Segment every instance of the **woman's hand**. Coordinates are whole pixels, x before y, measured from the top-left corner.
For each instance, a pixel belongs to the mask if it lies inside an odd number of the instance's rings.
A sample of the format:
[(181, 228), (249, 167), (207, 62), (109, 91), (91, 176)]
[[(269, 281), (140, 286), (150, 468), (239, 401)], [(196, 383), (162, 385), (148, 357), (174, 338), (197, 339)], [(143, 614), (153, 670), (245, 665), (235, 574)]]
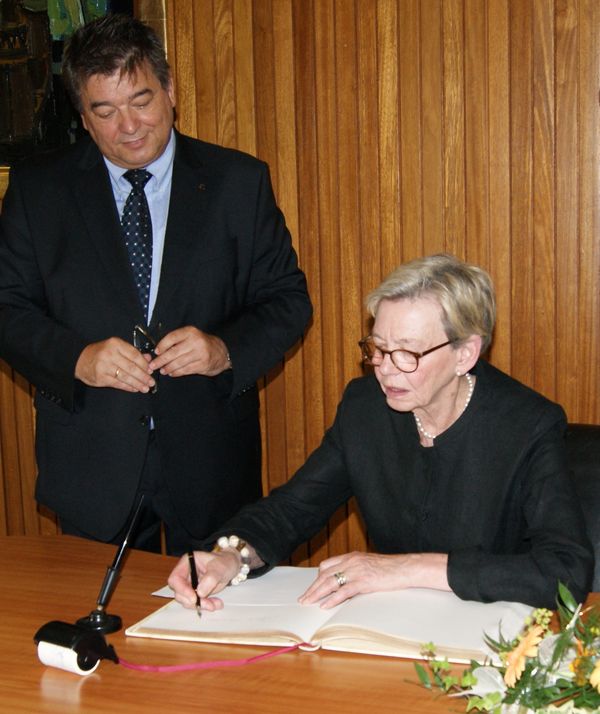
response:
[[(321, 604), (322, 608), (329, 609), (358, 594), (371, 592), (401, 590), (410, 587), (424, 587), (450, 591), (446, 574), (448, 554), (427, 553), (388, 555), (354, 552), (324, 560), (319, 567), (319, 576), (299, 599), (300, 604), (311, 604), (326, 598)], [(340, 586), (339, 581), (346, 581)]]
[[(197, 591), (201, 599), (201, 608), (210, 611), (222, 609), (223, 605), (222, 600), (211, 596), (224, 589), (239, 572), (241, 564), (241, 557), (237, 551), (231, 549), (216, 553), (212, 552), (194, 551), (194, 558), (199, 580)], [(192, 608), (196, 606), (196, 594), (191, 585), (190, 568), (188, 556), (183, 555), (168, 578), (168, 584), (174, 591), (176, 600), (186, 607)]]

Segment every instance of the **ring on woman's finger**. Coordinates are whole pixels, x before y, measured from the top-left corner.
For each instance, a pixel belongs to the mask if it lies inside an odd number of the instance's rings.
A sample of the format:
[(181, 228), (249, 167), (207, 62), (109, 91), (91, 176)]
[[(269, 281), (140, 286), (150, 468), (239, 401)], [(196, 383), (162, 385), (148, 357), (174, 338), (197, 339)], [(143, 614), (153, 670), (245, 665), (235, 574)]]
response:
[(347, 582), (347, 578), (344, 572), (337, 572), (333, 575), (336, 580), (339, 587), (340, 587), (344, 586)]
[(118, 367), (115, 372), (115, 378), (117, 379), (119, 378), (120, 370)]

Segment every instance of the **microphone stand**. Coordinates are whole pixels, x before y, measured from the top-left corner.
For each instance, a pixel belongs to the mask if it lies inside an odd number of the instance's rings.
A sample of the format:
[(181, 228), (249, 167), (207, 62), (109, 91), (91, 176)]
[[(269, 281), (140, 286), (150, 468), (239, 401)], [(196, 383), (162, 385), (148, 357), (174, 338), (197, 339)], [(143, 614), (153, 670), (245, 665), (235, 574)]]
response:
[(130, 520), (126, 535), (118, 550), (111, 566), (107, 570), (100, 592), (97, 599), (96, 608), (87, 616), (81, 618), (77, 621), (77, 625), (88, 630), (103, 633), (111, 633), (119, 630), (122, 625), (122, 619), (117, 615), (108, 614), (105, 609), (108, 604), (121, 570), (123, 559), (136, 525), (145, 496), (141, 494), (137, 505)]

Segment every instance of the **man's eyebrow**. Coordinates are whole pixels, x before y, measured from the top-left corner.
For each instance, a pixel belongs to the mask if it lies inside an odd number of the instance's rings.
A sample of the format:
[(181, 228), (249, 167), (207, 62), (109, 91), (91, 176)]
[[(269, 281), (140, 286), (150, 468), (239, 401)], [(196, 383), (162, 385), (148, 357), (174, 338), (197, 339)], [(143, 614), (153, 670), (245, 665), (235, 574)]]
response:
[[(130, 103), (146, 95), (154, 95), (154, 92), (150, 88), (146, 88), (136, 92), (128, 98), (129, 103)], [(100, 101), (92, 102), (90, 106), (91, 110), (102, 107), (112, 107), (116, 105), (108, 100), (102, 100)]]

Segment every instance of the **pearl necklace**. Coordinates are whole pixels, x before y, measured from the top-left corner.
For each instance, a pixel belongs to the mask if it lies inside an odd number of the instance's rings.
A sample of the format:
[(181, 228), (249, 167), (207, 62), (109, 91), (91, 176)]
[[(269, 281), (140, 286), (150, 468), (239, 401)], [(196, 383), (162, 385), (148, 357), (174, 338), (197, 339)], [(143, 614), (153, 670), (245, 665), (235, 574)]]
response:
[[(469, 387), (465, 402), (460, 414), (464, 412), (469, 404), (474, 390), (474, 381), (472, 377), (469, 373), (465, 374)], [(415, 414), (413, 414), (418, 430), (424, 437), (433, 441), (437, 435), (433, 435), (428, 432), (424, 429), (421, 421), (419, 417)]]

